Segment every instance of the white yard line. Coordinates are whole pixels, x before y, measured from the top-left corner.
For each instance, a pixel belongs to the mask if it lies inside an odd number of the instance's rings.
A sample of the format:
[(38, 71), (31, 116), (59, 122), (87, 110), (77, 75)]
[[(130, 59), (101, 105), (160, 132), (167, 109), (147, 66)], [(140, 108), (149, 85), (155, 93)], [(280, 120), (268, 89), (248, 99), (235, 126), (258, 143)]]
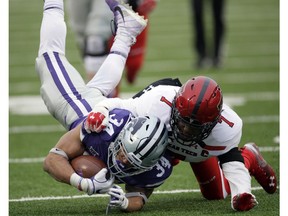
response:
[[(46, 107), (44, 103), (39, 95), (35, 96), (29, 95), (24, 96), (13, 96), (9, 97), (9, 110), (11, 114), (26, 115), (49, 115)], [(272, 101), (279, 100), (279, 92), (250, 92), (252, 93), (234, 94), (229, 94), (229, 93), (224, 95), (224, 102), (230, 106), (243, 106), (248, 101)], [(129, 98), (133, 96), (136, 92), (128, 92), (120, 94), (120, 98)]]
[[(66, 196), (57, 196), (39, 197), (24, 197), (17, 199), (9, 199), (9, 202), (23, 202), (34, 201), (53, 200), (74, 199), (87, 198), (95, 198), (95, 197), (99, 198), (104, 197), (108, 197), (108, 195), (106, 194), (97, 194), (95, 195), (90, 196), (86, 195), (82, 195)], [(179, 189), (177, 190), (164, 191), (160, 191), (158, 190), (153, 192), (153, 194), (169, 194), (188, 193), (198, 193), (201, 191), (198, 189)], [(252, 190), (260, 190), (263, 188), (261, 187), (252, 187)]]
[[(9, 132), (10, 134), (29, 133), (43, 133), (58, 132), (65, 131), (64, 127), (60, 125), (29, 125), (31, 126), (24, 125), (26, 126), (17, 126), (11, 127), (9, 128)], [(263, 116), (251, 116), (243, 117), (242, 119), (245, 124), (260, 123), (264, 123), (279, 122), (279, 116), (277, 115), (272, 115), (268, 116), (267, 115)]]

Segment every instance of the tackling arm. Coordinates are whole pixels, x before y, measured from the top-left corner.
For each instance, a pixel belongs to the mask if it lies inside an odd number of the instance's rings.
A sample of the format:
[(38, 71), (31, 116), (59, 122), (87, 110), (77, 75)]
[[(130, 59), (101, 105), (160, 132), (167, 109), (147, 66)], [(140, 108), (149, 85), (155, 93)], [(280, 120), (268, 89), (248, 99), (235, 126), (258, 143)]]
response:
[(219, 156), (220, 164), (221, 162), (223, 172), (225, 176), (229, 183), (231, 191), (231, 206), (234, 210), (241, 211), (245, 211), (249, 210), (258, 204), (255, 197), (251, 192), (251, 178), (248, 169), (245, 167), (243, 158), (238, 148), (234, 148), (230, 150), (230, 151), (223, 155)]

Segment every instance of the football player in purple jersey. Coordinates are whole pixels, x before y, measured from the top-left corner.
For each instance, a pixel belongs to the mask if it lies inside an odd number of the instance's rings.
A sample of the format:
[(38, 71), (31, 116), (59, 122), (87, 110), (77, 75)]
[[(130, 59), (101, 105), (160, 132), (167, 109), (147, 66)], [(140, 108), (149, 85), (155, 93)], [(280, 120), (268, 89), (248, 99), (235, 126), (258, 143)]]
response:
[[(107, 193), (112, 197), (108, 207), (114, 206), (126, 211), (136, 211), (142, 209), (147, 199), (152, 193), (154, 188), (162, 184), (171, 173), (172, 169), (169, 156), (164, 153), (167, 145), (168, 136), (166, 126), (157, 117), (147, 116), (133, 117), (129, 111), (122, 109), (114, 109), (109, 112), (109, 120), (105, 121), (102, 115), (96, 116), (106, 126), (98, 128), (92, 127), (93, 133), (86, 125), (87, 115), (93, 107), (113, 90), (121, 78), (127, 57), (131, 47), (135, 42), (137, 37), (147, 25), (147, 21), (131, 10), (128, 6), (113, 0), (105, 0), (113, 13), (117, 29), (115, 38), (110, 53), (95, 77), (86, 85), (77, 70), (70, 64), (65, 55), (66, 24), (64, 20), (64, 7), (63, 0), (45, 0), (43, 16), (40, 34), (40, 45), (36, 65), (36, 69), (41, 81), (41, 96), (52, 116), (58, 120), (68, 131), (59, 140), (55, 147), (51, 149), (44, 161), (43, 167), (52, 177), (61, 182), (69, 184), (90, 195), (96, 193)], [(85, 178), (77, 174), (73, 169), (69, 161), (76, 157), (86, 153), (97, 156), (106, 163), (107, 167), (101, 170), (91, 178)], [(119, 187), (113, 183), (124, 183), (126, 193)], [(115, 77), (113, 81), (110, 76)], [(110, 177), (106, 175), (109, 171)]]

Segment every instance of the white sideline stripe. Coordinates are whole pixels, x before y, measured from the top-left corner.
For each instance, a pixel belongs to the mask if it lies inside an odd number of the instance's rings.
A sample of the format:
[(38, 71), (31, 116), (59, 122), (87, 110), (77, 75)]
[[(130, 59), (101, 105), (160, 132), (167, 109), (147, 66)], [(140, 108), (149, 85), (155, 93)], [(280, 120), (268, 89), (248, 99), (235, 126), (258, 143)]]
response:
[[(50, 115), (43, 101), (39, 95), (28, 95), (24, 96), (9, 96), (9, 110), (11, 114), (26, 115)], [(231, 107), (236, 106), (242, 106), (248, 101), (272, 101), (279, 100), (279, 92), (252, 92), (250, 93), (244, 93), (238, 94), (240, 93), (231, 94), (227, 93), (224, 97), (224, 102)], [(120, 98), (129, 98), (133, 96), (136, 92), (126, 92), (120, 94)]]
[[(45, 157), (41, 157), (37, 158), (13, 158), (9, 159), (9, 163), (12, 164), (17, 164), (21, 163), (19, 164), (28, 163), (42, 163), (44, 161)], [(279, 146), (267, 146), (265, 147), (259, 147), (259, 150), (262, 152), (276, 152), (280, 150)]]
[(9, 159), (9, 163), (13, 164), (17, 164), (30, 163), (42, 163), (44, 161), (45, 157), (41, 157), (37, 158), (21, 158)]
[[(65, 131), (64, 127), (60, 125), (46, 125), (42, 126), (17, 126), (11, 127), (9, 128), (9, 132), (10, 134), (29, 133), (39, 133), (58, 132)], [(256, 123), (262, 123), (279, 122), (279, 116), (277, 115), (271, 115), (269, 116), (250, 116), (244, 117), (242, 118), (243, 122), (247, 124)]]
[(243, 122), (247, 124), (247, 123), (251, 124), (249, 123), (264, 123), (275, 122), (279, 122), (279, 116), (277, 115), (272, 115), (268, 116), (250, 116), (244, 117), (242, 118)]
[[(84, 195), (66, 196), (58, 196), (40, 197), (23, 197), (19, 199), (9, 199), (9, 202), (23, 202), (34, 201), (53, 200), (73, 199), (88, 198), (93, 198), (98, 197), (96, 198), (108, 197), (108, 195), (106, 194), (98, 194), (94, 195), (90, 195), (92, 196)], [(159, 191), (159, 190), (153, 192), (153, 194), (169, 194), (186, 193), (198, 193), (201, 191), (198, 189), (182, 189), (184, 190), (178, 189), (180, 190), (163, 191)], [(252, 190), (260, 190), (263, 188), (261, 187), (252, 187)]]
[(40, 126), (41, 125), (37, 126), (17, 126), (11, 127), (9, 128), (9, 132), (10, 134), (27, 133), (41, 133), (58, 132), (65, 131), (65, 128), (61, 125), (46, 125)]

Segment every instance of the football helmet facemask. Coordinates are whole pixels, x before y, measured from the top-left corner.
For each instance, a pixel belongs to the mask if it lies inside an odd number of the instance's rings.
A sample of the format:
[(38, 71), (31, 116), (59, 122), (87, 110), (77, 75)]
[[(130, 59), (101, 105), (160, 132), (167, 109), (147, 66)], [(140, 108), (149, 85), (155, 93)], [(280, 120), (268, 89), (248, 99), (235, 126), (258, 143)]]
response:
[(159, 118), (146, 116), (144, 117), (138, 117), (133, 119), (125, 125), (119, 134), (115, 142), (111, 143), (108, 150), (108, 167), (111, 173), (117, 177), (122, 178), (142, 173), (151, 169), (157, 163), (164, 153), (168, 144), (168, 132), (164, 123), (161, 122)]
[(207, 77), (203, 76), (199, 76), (193, 78), (189, 80), (180, 88), (173, 101), (170, 122), (174, 138), (179, 142), (185, 145), (189, 145), (193, 144), (198, 141), (201, 141), (208, 137), (214, 127), (217, 123), (221, 113), (223, 102), (223, 98), (221, 90), (218, 84), (213, 80)]

